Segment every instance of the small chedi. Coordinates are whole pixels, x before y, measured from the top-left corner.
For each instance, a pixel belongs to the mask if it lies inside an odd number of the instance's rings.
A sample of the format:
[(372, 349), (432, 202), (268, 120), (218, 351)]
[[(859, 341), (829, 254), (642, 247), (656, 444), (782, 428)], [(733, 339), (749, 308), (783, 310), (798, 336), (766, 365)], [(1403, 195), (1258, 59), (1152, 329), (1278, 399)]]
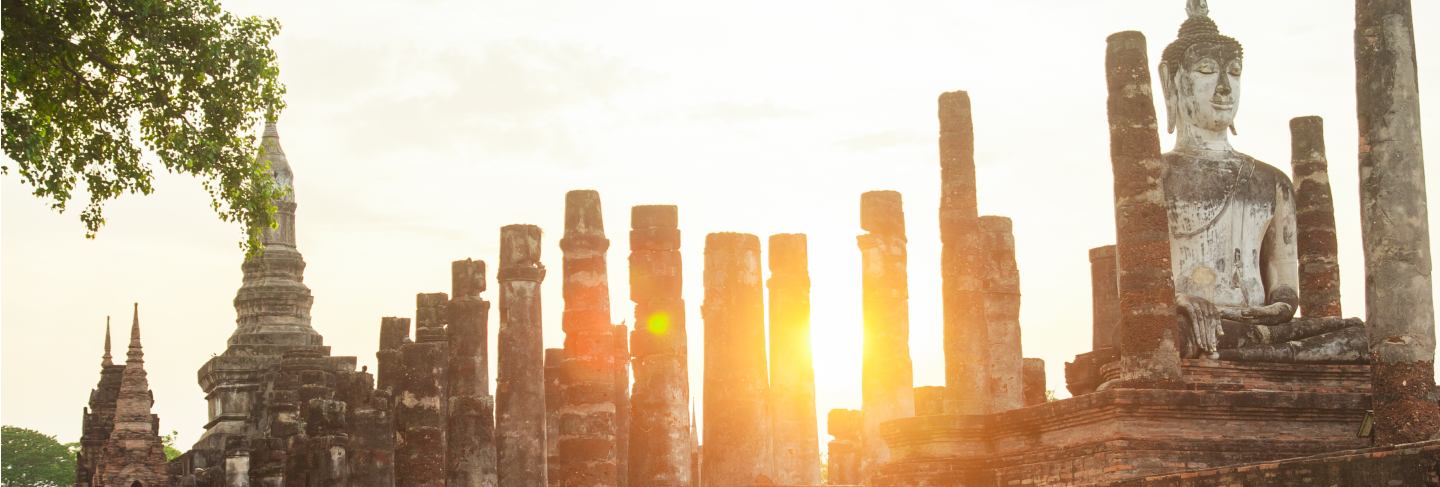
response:
[[(197, 376), (211, 413), (203, 435), (188, 452), (166, 463), (144, 369), (137, 308), (125, 365), (111, 362), (108, 324), (100, 380), (84, 413), (77, 487), (502, 486), (702, 487), (854, 485), (881, 487), (1044, 485), (1191, 486), (1230, 485), (1440, 485), (1440, 389), (1434, 385), (1435, 331), (1410, 1), (1357, 0), (1355, 37), (1367, 309), (1364, 319), (1341, 316), (1335, 220), (1320, 118), (1292, 119), (1292, 176), (1231, 148), (1244, 71), (1241, 43), (1220, 33), (1204, 0), (1188, 0), (1181, 30), (1152, 67), (1140, 32), (1120, 32), (1106, 39), (1106, 73), (1116, 229), (1114, 244), (1091, 249), (1092, 348), (1064, 366), (1069, 399), (1054, 400), (1045, 382), (1044, 362), (1021, 353), (1020, 273), (1011, 218), (979, 214), (972, 105), (966, 91), (943, 93), (938, 99), (943, 322), (912, 325), (944, 327), (945, 384), (916, 387), (912, 368), (905, 207), (898, 191), (871, 191), (860, 195), (858, 251), (864, 334), (857, 410), (830, 410), (822, 476), (812, 357), (807, 237), (802, 234), (755, 235), (723, 231), (704, 238), (702, 326), (704, 402), (692, 404), (679, 210), (669, 205), (637, 205), (630, 211), (628, 273), (634, 325), (612, 323), (606, 236), (598, 191), (568, 192), (561, 248), (564, 313), (545, 322), (541, 308), (545, 239), (537, 225), (503, 226), (495, 276), (498, 300), (495, 389), (490, 389), (486, 262), (469, 258), (451, 262), (451, 292), (418, 293), (412, 317), (381, 318), (374, 376), (353, 357), (333, 356), (309, 318), (312, 299), (296, 242), (294, 178), (273, 123), (265, 127), (264, 154), (288, 194), (277, 203), (279, 227), (265, 234), (266, 253), (243, 262), (244, 280), (235, 300), (238, 323), (224, 351), (203, 364)], [(1158, 72), (1167, 130), (1177, 134), (1174, 148), (1162, 154), (1151, 79)], [(559, 324), (565, 343), (544, 344), (542, 329)]]

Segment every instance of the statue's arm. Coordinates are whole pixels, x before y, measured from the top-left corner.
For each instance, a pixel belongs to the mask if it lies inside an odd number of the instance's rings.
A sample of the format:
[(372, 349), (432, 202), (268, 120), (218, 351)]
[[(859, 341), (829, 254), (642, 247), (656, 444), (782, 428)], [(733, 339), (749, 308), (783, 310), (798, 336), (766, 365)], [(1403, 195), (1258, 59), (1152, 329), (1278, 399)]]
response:
[(1288, 185), (1277, 185), (1275, 212), (1263, 243), (1261, 268), (1267, 287), (1266, 306), (1252, 309), (1249, 313), (1261, 323), (1281, 323), (1291, 321), (1298, 305), (1299, 266), (1297, 245), (1296, 214), (1293, 195)]

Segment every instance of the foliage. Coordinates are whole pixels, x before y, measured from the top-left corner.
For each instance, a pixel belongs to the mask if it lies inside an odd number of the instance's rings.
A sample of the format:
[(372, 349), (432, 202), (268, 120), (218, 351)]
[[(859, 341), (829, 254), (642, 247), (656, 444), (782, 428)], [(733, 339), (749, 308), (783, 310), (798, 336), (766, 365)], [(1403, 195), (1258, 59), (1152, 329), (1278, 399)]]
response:
[[(263, 117), (273, 119), (283, 107), (276, 57), (268, 42), (280, 31), (276, 19), (237, 17), (223, 10), (215, 0), (3, 0), (3, 97), (3, 150), (18, 168), (19, 177), (56, 210), (63, 213), (81, 180), (90, 202), (79, 216), (90, 239), (105, 222), (101, 206), (124, 193), (152, 193), (152, 166), (142, 161), (141, 144), (155, 155), (166, 170), (199, 177), (212, 198), (211, 207), (225, 220), (245, 225), (247, 250), (258, 250), (263, 229), (273, 227), (274, 201), (286, 191), (271, 176), (266, 160), (257, 157), (256, 131)], [(0, 161), (0, 173), (9, 174), (9, 161)]]
[(1047, 389), (1045, 392), (1045, 398), (1046, 402), (1050, 402), (1058, 400), (1054, 389)]
[(184, 453), (174, 446), (178, 431), (173, 430), (168, 434), (163, 436), (162, 441), (164, 448), (164, 452), (167, 462), (176, 458)]
[(58, 442), (54, 437), (29, 429), (11, 426), (2, 426), (0, 430), (0, 487), (60, 486), (73, 484), (75, 475), (75, 451)]

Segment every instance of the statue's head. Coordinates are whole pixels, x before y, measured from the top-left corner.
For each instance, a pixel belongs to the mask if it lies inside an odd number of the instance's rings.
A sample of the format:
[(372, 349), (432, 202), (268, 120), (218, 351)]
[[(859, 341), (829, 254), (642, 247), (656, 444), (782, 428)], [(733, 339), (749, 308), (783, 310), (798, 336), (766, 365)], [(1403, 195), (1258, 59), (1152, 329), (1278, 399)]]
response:
[(1209, 17), (1206, 0), (1187, 0), (1187, 19), (1180, 29), (1177, 39), (1164, 50), (1159, 68), (1160, 79), (1166, 103), (1169, 132), (1173, 133), (1178, 125), (1187, 125), (1210, 132), (1234, 131), (1234, 120), (1240, 100), (1240, 77), (1242, 70), (1243, 49), (1237, 40), (1220, 34), (1216, 25)]

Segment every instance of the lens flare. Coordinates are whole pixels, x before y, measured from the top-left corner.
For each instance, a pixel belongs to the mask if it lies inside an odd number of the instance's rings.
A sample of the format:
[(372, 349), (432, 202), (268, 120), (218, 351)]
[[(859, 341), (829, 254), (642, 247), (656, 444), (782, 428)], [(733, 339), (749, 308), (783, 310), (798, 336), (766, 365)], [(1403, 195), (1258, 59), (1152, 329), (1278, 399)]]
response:
[(670, 323), (668, 314), (664, 312), (655, 312), (648, 317), (645, 324), (646, 328), (651, 334), (657, 335), (665, 335), (668, 331)]

